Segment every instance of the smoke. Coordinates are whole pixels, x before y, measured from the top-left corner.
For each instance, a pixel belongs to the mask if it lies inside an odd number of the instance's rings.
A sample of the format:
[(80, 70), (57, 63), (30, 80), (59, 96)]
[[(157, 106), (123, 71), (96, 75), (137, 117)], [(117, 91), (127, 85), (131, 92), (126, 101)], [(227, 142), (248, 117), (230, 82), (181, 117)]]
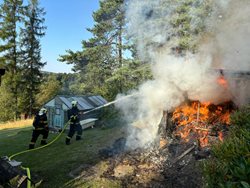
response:
[(250, 1), (246, 0), (241, 0), (237, 1), (221, 1), (224, 8), (226, 5), (226, 8), (219, 12), (218, 11), (214, 11), (213, 19), (210, 19), (210, 22), (216, 23), (216, 25), (212, 25), (211, 30), (213, 36), (209, 38), (210, 43), (204, 44), (203, 52), (212, 56), (214, 60), (214, 66), (220, 68), (242, 71), (243, 70), (250, 70), (250, 62), (249, 64), (250, 57), (250, 53), (248, 53), (250, 49), (250, 37), (249, 39), (250, 31), (250, 13), (249, 9), (250, 5)]
[(200, 55), (202, 54), (211, 57), (212, 61), (212, 67), (226, 70), (225, 71), (225, 76), (229, 84), (229, 89), (231, 93), (232, 99), (236, 104), (240, 106), (245, 104), (249, 102), (249, 98), (248, 94), (250, 91), (250, 87), (249, 80), (242, 77), (238, 79), (240, 75), (236, 75), (235, 73), (240, 72), (245, 72), (250, 71), (250, 36), (250, 10), (249, 12), (250, 5), (250, 1), (246, 0), (241, 0), (237, 1), (222, 1), (221, 0), (219, 4), (215, 4), (215, 8), (211, 17), (207, 22), (210, 27), (207, 28), (210, 33), (210, 35), (207, 39), (201, 46)]
[[(191, 32), (195, 32), (195, 29), (202, 24), (206, 27), (203, 35), (194, 35), (189, 43), (198, 43), (200, 47), (199, 52), (195, 54), (191, 54), (179, 55), (173, 52), (178, 43), (178, 38), (176, 34), (176, 29), (171, 22), (176, 13), (177, 8), (184, 4), (185, 0), (176, 1), (168, 0), (129, 0), (127, 6), (126, 17), (128, 21), (128, 32), (134, 39), (137, 45), (138, 54), (141, 60), (152, 63), (152, 71), (154, 79), (146, 82), (139, 87), (138, 91), (133, 92), (132, 95), (136, 92), (136, 95), (116, 104), (119, 109), (121, 109), (129, 124), (128, 128), (129, 134), (127, 141), (127, 147), (133, 149), (140, 147), (147, 147), (153, 142), (157, 135), (158, 130), (158, 126), (161, 120), (163, 111), (171, 111), (185, 101), (186, 99), (212, 102), (216, 104), (227, 100), (232, 99), (232, 92), (218, 84), (217, 80), (220, 75), (219, 72), (213, 71), (214, 68), (223, 68), (237, 70), (249, 70), (249, 49), (250, 35), (249, 22), (250, 14), (248, 1), (241, 0), (236, 2), (232, 2), (228, 0), (222, 0), (214, 2), (209, 2), (213, 5), (210, 11), (209, 16), (205, 19), (202, 13), (207, 6), (207, 1), (198, 0), (193, 2), (189, 11)], [(118, 100), (122, 95), (117, 96)]]

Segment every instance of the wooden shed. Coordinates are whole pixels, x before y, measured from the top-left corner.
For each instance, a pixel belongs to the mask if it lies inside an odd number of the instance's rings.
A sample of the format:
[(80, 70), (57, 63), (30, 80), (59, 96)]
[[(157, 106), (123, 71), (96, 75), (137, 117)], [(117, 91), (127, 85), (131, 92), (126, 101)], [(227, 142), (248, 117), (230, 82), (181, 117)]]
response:
[[(107, 102), (104, 98), (98, 95), (86, 96), (69, 96), (57, 95), (43, 106), (48, 109), (48, 123), (50, 128), (61, 129), (65, 126), (64, 125), (68, 122), (68, 110), (72, 107), (71, 102), (75, 99), (78, 103), (77, 107), (80, 111), (80, 120), (83, 122), (90, 122), (91, 119), (96, 120), (100, 117), (102, 110), (103, 109), (92, 110), (96, 108), (105, 105)], [(89, 113), (84, 114), (84, 112), (89, 111), (93, 110)]]

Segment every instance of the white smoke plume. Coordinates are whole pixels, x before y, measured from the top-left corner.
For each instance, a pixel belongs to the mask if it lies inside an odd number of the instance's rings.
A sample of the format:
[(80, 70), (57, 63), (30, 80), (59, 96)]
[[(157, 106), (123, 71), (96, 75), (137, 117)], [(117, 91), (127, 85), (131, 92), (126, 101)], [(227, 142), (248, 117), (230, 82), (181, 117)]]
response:
[[(249, 70), (249, 57), (250, 37), (250, 11), (246, 11), (250, 8), (248, 0), (240, 0), (236, 2), (228, 0), (222, 0), (214, 2), (212, 11), (207, 20), (203, 20), (200, 16), (200, 12), (194, 9), (190, 11), (191, 23), (193, 29), (204, 21), (207, 25), (207, 35), (203, 36), (200, 35), (193, 39), (201, 41), (201, 45), (200, 53), (192, 54), (187, 54), (184, 56), (173, 55), (171, 50), (176, 44), (174, 29), (170, 23), (170, 19), (175, 13), (176, 8), (186, 0), (175, 1), (169, 0), (129, 0), (127, 6), (127, 18), (129, 27), (128, 32), (136, 41), (139, 57), (144, 61), (151, 62), (154, 79), (146, 82), (140, 86), (135, 96), (117, 103), (117, 107), (121, 109), (128, 120), (129, 126), (129, 136), (127, 140), (127, 147), (133, 149), (140, 147), (147, 147), (149, 143), (153, 142), (157, 135), (158, 127), (163, 111), (168, 111), (174, 109), (187, 99), (212, 102), (216, 104), (227, 100), (232, 99), (232, 92), (218, 84), (217, 80), (220, 73), (212, 70), (215, 68), (238, 69)], [(208, 2), (204, 0), (194, 1), (193, 6), (199, 6)], [(240, 53), (242, 55), (236, 56)], [(117, 98), (121, 97), (120, 94)]]
[(249, 12), (250, 4), (249, 0), (230, 1), (223, 0), (225, 1), (220, 1), (219, 0), (220, 4), (216, 4), (217, 8), (213, 13), (213, 15), (208, 22), (210, 26), (209, 31), (211, 35), (203, 45), (202, 43), (200, 54), (204, 54), (211, 57), (212, 61), (212, 67), (226, 70), (225, 71), (225, 77), (227, 78), (229, 85), (229, 89), (233, 98), (232, 100), (238, 105), (240, 106), (250, 102), (249, 94), (250, 92), (250, 86), (249, 79), (241, 77), (241, 79), (238, 79), (239, 75), (231, 74), (233, 73), (242, 72), (249, 73), (250, 69), (250, 36), (250, 10)]
[(250, 31), (250, 10), (249, 12), (250, 5), (250, 1), (246, 0), (241, 0), (237, 1), (221, 1), (224, 6), (227, 8), (219, 12), (218, 10), (213, 13), (215, 13), (213, 19), (210, 19), (210, 23), (212, 22), (217, 24), (212, 25), (211, 31), (213, 36), (209, 38), (209, 43), (205, 44), (203, 51), (205, 53), (212, 56), (214, 59), (214, 66), (220, 68), (240, 71), (245, 70), (250, 70), (250, 55), (249, 51), (250, 47), (250, 37), (249, 39)]

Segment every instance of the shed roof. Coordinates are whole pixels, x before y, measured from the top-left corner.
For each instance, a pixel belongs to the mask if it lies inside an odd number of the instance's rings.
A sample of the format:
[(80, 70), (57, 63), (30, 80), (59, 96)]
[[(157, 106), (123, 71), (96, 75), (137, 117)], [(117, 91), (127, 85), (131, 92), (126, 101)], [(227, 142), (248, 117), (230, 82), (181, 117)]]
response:
[[(101, 106), (107, 103), (107, 102), (103, 97), (99, 95), (91, 96), (64, 96), (60, 95), (55, 97), (55, 98), (57, 97), (69, 108), (71, 108), (71, 102), (74, 100), (78, 102), (77, 106), (79, 110), (89, 110), (99, 106)], [(46, 107), (46, 104), (45, 105)]]
[(95, 107), (92, 105), (82, 97), (72, 97), (72, 99), (78, 102), (78, 106), (79, 110), (93, 109)]

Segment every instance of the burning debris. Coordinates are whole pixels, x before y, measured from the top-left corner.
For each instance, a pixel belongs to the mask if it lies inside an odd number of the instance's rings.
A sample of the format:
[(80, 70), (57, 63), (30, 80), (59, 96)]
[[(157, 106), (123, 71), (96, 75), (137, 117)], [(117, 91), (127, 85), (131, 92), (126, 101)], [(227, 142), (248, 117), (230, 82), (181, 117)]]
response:
[(232, 101), (216, 105), (209, 103), (200, 103), (198, 100), (193, 102), (187, 103), (177, 108), (173, 113), (173, 118), (172, 116), (173, 121), (176, 126), (175, 135), (181, 138), (185, 141), (188, 142), (190, 139), (197, 140), (200, 147), (204, 147), (210, 145), (213, 141), (212, 137), (216, 136), (221, 142), (223, 139), (223, 137), (226, 131), (228, 130), (227, 127), (230, 123), (230, 115), (235, 108), (236, 108)]
[[(153, 142), (133, 150), (127, 151), (125, 145), (121, 146), (119, 143), (121, 139), (117, 140), (111, 148), (106, 148), (106, 156), (104, 150), (98, 153), (108, 158), (109, 167), (102, 175), (103, 178), (114, 179), (122, 182), (123, 187), (171, 187), (175, 188), (196, 187), (203, 187), (204, 185), (200, 163), (200, 160), (210, 157), (210, 146), (215, 143), (222, 142), (227, 134), (230, 123), (230, 114), (237, 108), (233, 101), (229, 101), (218, 103), (212, 102), (201, 102), (198, 100), (189, 100), (187, 94), (183, 103), (177, 107), (173, 107), (171, 111), (163, 111), (161, 122), (157, 124), (158, 128), (157, 135)], [(135, 135), (134, 140), (139, 142), (141, 135), (148, 135), (146, 134), (137, 134), (147, 130), (155, 131), (154, 123), (149, 123), (148, 118), (144, 118), (133, 122), (131, 126), (134, 130)], [(225, 77), (224, 72), (220, 71), (213, 83), (228, 97), (230, 93), (228, 90), (229, 85), (228, 81)], [(130, 139), (129, 135), (126, 140)], [(119, 147), (123, 149), (118, 150)]]
[[(167, 112), (163, 113), (163, 117), (159, 127), (158, 137), (155, 142), (151, 144), (151, 147), (137, 149), (130, 151), (126, 150), (124, 138), (117, 139), (112, 146), (99, 151), (99, 155), (107, 160), (108, 168), (100, 177), (120, 181), (123, 187), (171, 187), (175, 188), (194, 187), (204, 187), (201, 169), (199, 165), (199, 161), (210, 156), (210, 144), (221, 141), (227, 133), (230, 122), (229, 116), (236, 107), (231, 101), (216, 105), (211, 103), (201, 103), (198, 101), (190, 101), (176, 108), (172, 113)], [(143, 126), (138, 127), (143, 129)]]

